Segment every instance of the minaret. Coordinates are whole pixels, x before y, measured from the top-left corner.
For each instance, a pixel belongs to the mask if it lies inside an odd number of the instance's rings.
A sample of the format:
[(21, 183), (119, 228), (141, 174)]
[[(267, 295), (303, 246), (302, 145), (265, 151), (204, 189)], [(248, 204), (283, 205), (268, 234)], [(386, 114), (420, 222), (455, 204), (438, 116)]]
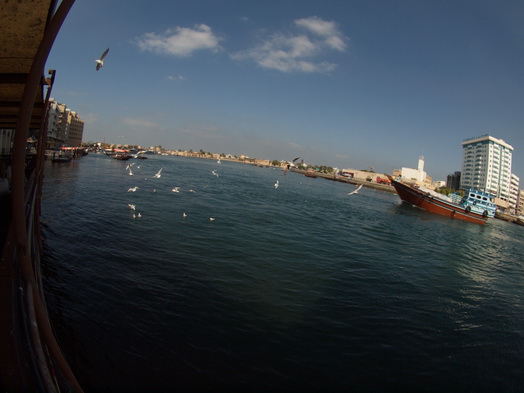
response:
[(424, 171), (424, 156), (421, 155), (419, 158), (418, 163), (418, 180), (420, 181), (424, 181), (423, 175)]

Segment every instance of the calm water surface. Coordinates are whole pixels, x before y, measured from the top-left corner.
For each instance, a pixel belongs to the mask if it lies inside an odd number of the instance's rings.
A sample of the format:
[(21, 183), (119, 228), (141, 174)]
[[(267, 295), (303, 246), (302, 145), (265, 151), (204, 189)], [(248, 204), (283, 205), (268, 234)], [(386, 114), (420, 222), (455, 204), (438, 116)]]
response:
[[(65, 165), (47, 163), (42, 218), (46, 240), (46, 294), (57, 334), (81, 384), (90, 392), (223, 391), (524, 392), (524, 228), (494, 219), (484, 226), (456, 221), (401, 204), (398, 196), (363, 188), (357, 195), (347, 195), (355, 186), (237, 163), (152, 155), (149, 159), (122, 162), (100, 155), (91, 155)], [(128, 163), (134, 163), (132, 177), (125, 168)], [(152, 177), (162, 167), (161, 179)], [(136, 204), (134, 213), (127, 204)], [(136, 193), (127, 190), (138, 185)]]

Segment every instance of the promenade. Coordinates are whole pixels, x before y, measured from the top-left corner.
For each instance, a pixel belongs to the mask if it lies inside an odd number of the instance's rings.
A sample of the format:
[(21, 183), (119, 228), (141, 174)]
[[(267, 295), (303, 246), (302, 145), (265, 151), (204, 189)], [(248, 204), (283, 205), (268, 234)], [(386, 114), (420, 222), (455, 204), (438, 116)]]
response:
[[(395, 188), (392, 186), (373, 182), (362, 179), (349, 178), (344, 176), (339, 176), (334, 173), (328, 173), (315, 172), (315, 176), (321, 178), (328, 180), (351, 184), (356, 186), (361, 185), (365, 187), (374, 189), (386, 192), (394, 193), (396, 194)], [(299, 173), (305, 175), (308, 171), (295, 168), (290, 168), (291, 172)]]

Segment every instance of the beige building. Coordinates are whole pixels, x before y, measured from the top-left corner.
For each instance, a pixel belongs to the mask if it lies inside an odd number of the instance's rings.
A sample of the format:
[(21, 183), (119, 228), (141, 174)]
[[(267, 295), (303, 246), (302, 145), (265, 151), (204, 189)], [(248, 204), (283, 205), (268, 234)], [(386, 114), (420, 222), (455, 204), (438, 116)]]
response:
[(353, 169), (342, 169), (342, 175), (355, 180), (374, 182), (378, 183), (382, 180), (388, 179), (385, 174), (368, 171), (365, 171)]
[(511, 176), (510, 187), (509, 198), (508, 198), (510, 213), (515, 214), (516, 214), (518, 200), (519, 198), (519, 181), (520, 183), (519, 177), (512, 173)]
[(524, 216), (524, 190), (520, 190), (518, 194), (518, 198), (517, 202), (516, 213), (517, 216)]
[(77, 147), (81, 145), (83, 135), (84, 123), (76, 112), (72, 111), (64, 104), (51, 100), (49, 109), (47, 137), (48, 141), (47, 145), (48, 149), (58, 149), (62, 146)]
[(84, 123), (76, 112), (70, 110), (67, 116), (67, 120), (69, 124), (68, 134), (66, 136), (66, 145), (70, 147), (80, 147), (82, 142)]

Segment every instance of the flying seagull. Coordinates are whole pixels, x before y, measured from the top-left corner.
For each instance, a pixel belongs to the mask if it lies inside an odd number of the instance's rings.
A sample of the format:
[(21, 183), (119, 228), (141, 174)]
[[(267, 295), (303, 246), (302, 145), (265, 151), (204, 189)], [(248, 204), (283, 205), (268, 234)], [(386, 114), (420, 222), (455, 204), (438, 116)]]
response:
[(212, 175), (215, 175), (216, 177), (220, 177), (219, 176), (216, 172), (215, 170), (210, 171), (214, 174)]
[(134, 186), (136, 187), (129, 188), (127, 192), (136, 192), (139, 188), (138, 186)]
[(295, 167), (295, 161), (296, 161), (301, 157), (297, 157), (292, 160), (292, 163), (291, 163), (288, 161), (284, 167), (284, 174), (289, 170), (291, 166)]
[(275, 189), (278, 188), (279, 184), (279, 182), (278, 179), (274, 185)]
[(97, 71), (102, 67), (104, 63), (104, 59), (106, 56), (109, 50), (109, 48), (107, 48), (100, 57), (100, 58), (94, 61), (97, 63), (96, 68)]
[(160, 178), (161, 177), (161, 173), (163, 168), (162, 168), (152, 177), (156, 178)]
[(362, 188), (362, 184), (360, 184), (355, 190), (347, 194), (350, 195), (357, 194), (360, 189)]

